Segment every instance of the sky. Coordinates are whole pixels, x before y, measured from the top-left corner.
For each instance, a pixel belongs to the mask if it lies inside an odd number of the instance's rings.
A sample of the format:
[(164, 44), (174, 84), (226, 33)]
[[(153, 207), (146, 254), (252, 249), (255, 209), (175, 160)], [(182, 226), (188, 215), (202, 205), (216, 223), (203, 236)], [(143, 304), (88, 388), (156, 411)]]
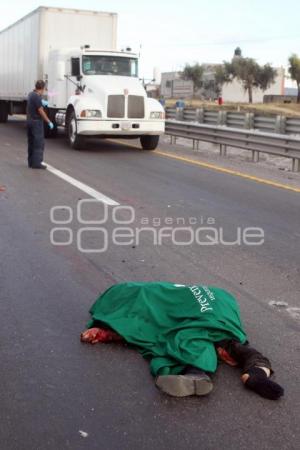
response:
[(220, 63), (224, 60), (230, 60), (236, 47), (241, 46), (244, 56), (253, 57), (261, 64), (270, 63), (276, 66), (287, 66), (287, 59), (291, 53), (300, 53), (300, 4), (299, 0), (175, 0), (20, 0), (0, 1), (0, 30), (14, 22), (40, 5), (118, 12), (118, 48), (130, 46), (134, 51), (141, 52), (140, 77), (153, 78), (153, 67), (158, 67), (161, 72), (179, 70), (187, 63)]

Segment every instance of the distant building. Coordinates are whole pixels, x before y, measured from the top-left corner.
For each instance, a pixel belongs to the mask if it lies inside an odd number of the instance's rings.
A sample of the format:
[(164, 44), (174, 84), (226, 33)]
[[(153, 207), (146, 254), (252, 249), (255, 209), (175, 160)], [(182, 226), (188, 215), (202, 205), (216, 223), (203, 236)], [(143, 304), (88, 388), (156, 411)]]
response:
[(191, 98), (193, 95), (193, 81), (188, 81), (182, 80), (180, 72), (167, 72), (161, 74), (161, 83), (160, 92), (163, 97), (167, 99), (170, 98)]
[[(161, 85), (161, 95), (167, 99), (170, 98), (181, 98), (188, 99), (193, 97), (193, 81), (182, 80), (180, 72), (167, 72), (162, 74)], [(195, 97), (204, 100), (215, 100), (218, 96), (216, 89), (214, 75), (214, 69), (216, 65), (212, 64), (205, 64), (205, 69), (203, 77), (204, 87), (199, 90), (195, 93)], [(248, 94), (244, 89), (241, 82), (235, 79), (232, 83), (227, 83), (222, 86), (222, 97), (225, 102), (248, 103)], [(283, 68), (279, 68), (277, 71), (277, 75), (274, 83), (265, 91), (254, 88), (253, 91), (253, 103), (263, 103), (264, 95), (284, 95), (285, 72)]]
[(286, 87), (285, 89), (285, 93), (283, 93), (287, 96), (293, 96), (297, 97), (298, 93), (298, 89), (293, 87)]
[[(277, 68), (277, 75), (275, 79), (275, 83), (270, 86), (266, 91), (256, 88), (253, 89), (253, 103), (263, 103), (264, 96), (277, 95), (285, 95), (285, 72), (283, 68)], [(222, 95), (224, 102), (245, 103), (249, 102), (248, 93), (244, 89), (241, 82), (235, 79), (231, 83), (227, 83), (223, 85), (222, 91)]]
[(284, 95), (264, 95), (264, 103), (297, 103), (298, 90), (297, 88), (289, 87), (285, 87), (284, 91)]

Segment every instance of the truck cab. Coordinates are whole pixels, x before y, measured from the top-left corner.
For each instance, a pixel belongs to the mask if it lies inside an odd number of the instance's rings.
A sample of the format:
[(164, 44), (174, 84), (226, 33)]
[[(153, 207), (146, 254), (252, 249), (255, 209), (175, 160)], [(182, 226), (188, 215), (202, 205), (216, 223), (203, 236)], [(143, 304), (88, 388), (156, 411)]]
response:
[(94, 49), (85, 46), (79, 49), (68, 49), (52, 50), (49, 55), (47, 75), (49, 111), (50, 116), (57, 126), (64, 126), (71, 147), (80, 149), (83, 145), (86, 137), (139, 138), (143, 149), (148, 150), (153, 150), (157, 147), (160, 135), (164, 133), (164, 123), (165, 115), (163, 107), (157, 100), (148, 98), (145, 90), (138, 77), (138, 56), (132, 52), (124, 51), (106, 51)]

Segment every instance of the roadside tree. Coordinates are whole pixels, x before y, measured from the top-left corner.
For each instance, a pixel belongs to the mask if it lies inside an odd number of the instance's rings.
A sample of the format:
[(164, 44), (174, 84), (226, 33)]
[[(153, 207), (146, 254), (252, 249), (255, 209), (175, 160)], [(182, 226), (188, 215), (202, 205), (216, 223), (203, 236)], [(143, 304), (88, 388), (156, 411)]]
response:
[(300, 59), (297, 54), (292, 54), (289, 58), (289, 66), (288, 70), (292, 80), (294, 80), (297, 84), (298, 92), (297, 99), (297, 103), (300, 103)]
[(225, 78), (232, 80), (236, 78), (242, 83), (243, 87), (248, 94), (249, 99), (249, 103), (253, 103), (253, 91), (255, 88), (259, 88), (264, 91), (274, 83), (276, 75), (276, 70), (270, 64), (260, 65), (252, 58), (243, 57), (240, 48), (237, 48), (231, 61), (232, 62), (224, 62)]

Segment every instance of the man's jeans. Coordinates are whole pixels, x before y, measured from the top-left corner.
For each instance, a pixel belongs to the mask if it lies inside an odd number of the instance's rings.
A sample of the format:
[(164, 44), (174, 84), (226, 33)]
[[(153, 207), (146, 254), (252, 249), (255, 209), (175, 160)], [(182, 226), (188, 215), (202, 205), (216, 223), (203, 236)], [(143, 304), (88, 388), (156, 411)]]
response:
[(29, 119), (27, 122), (28, 151), (28, 167), (39, 167), (43, 161), (44, 145), (44, 126), (42, 120), (36, 120)]

